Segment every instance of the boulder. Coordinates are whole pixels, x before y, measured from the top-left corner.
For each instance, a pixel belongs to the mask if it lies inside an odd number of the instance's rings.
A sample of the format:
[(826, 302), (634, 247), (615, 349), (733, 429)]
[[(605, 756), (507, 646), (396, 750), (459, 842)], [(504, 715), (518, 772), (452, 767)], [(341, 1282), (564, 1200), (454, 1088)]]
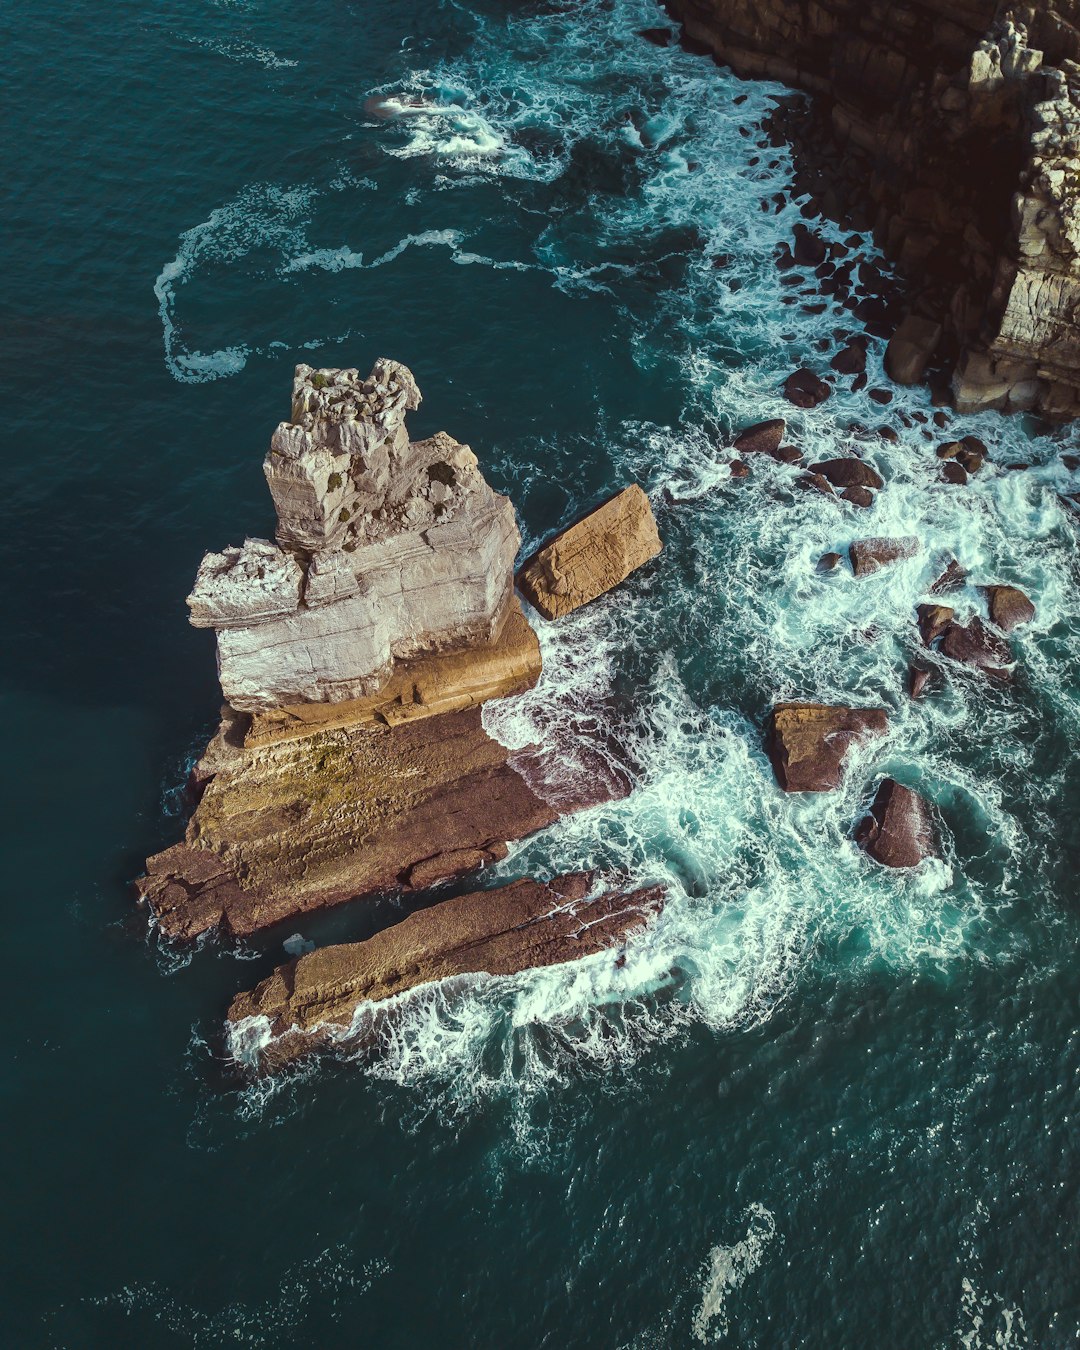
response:
[(594, 876), (575, 872), (546, 883), (523, 879), (495, 890), (472, 893), (418, 911), (364, 941), (319, 948), (277, 968), (252, 991), (239, 994), (230, 1007), (227, 1021), (231, 1052), (246, 1068), (277, 1069), (301, 1056), (335, 1043), (363, 1040), (371, 1025), (362, 1014), (374, 1015), (385, 1001), (424, 985), (478, 975), (501, 976), (570, 962), (624, 945), (629, 936), (644, 927), (663, 905), (664, 891), (659, 885), (632, 891), (608, 890), (597, 894)]
[(931, 587), (931, 594), (940, 594), (963, 587), (968, 575), (967, 570), (954, 558), (950, 558), (945, 568)]
[(914, 868), (929, 857), (938, 856), (933, 818), (929, 804), (917, 793), (887, 777), (880, 785), (867, 817), (860, 824), (856, 832), (856, 840), (863, 849), (880, 864), (894, 868)]
[(917, 607), (917, 622), (924, 645), (929, 646), (940, 637), (954, 620), (955, 612), (953, 608), (938, 604), (922, 604)]
[(853, 572), (858, 577), (869, 575), (892, 563), (912, 558), (919, 552), (920, 542), (916, 537), (896, 538), (885, 538), (878, 537), (854, 541), (849, 548)]
[(874, 499), (873, 494), (868, 488), (861, 486), (847, 487), (839, 494), (842, 500), (859, 508), (865, 509), (871, 507)]
[(788, 377), (785, 383), (783, 392), (786, 399), (797, 407), (804, 409), (812, 409), (828, 399), (832, 391), (828, 384), (809, 369), (801, 368)]
[(835, 495), (831, 484), (820, 474), (806, 472), (799, 475), (795, 482), (796, 486), (802, 489), (816, 492), (830, 497)]
[(909, 696), (914, 700), (921, 697), (929, 680), (930, 672), (926, 668), (914, 664), (909, 667), (908, 680)]
[(893, 381), (902, 385), (915, 385), (923, 379), (928, 365), (942, 337), (942, 326), (935, 321), (910, 314), (902, 322), (888, 343), (884, 360), (886, 372)]
[(816, 565), (817, 572), (822, 573), (829, 573), (835, 570), (841, 561), (841, 554), (834, 552), (827, 552), (821, 556)]
[(967, 625), (951, 624), (945, 631), (940, 649), (941, 653), (950, 659), (980, 671), (990, 679), (1006, 681), (1010, 678), (1014, 658), (1008, 643), (987, 628), (976, 615)]
[(820, 474), (837, 488), (860, 487), (878, 490), (884, 486), (884, 480), (870, 465), (859, 459), (848, 457), (818, 462), (810, 465), (810, 472)]
[(733, 443), (733, 448), (738, 454), (757, 453), (774, 454), (782, 444), (787, 425), (784, 419), (777, 418), (755, 424), (741, 431)]
[(967, 471), (959, 461), (950, 459), (943, 464), (941, 472), (942, 480), (948, 484), (962, 486), (968, 484), (969, 476)]
[(822, 792), (837, 789), (842, 779), (845, 759), (853, 743), (887, 733), (888, 719), (884, 709), (793, 703), (775, 705), (771, 712), (768, 741), (769, 754), (779, 784), (786, 792)]
[(991, 622), (1003, 632), (1008, 633), (1020, 626), (1033, 620), (1036, 613), (1035, 607), (1027, 596), (1017, 588), (1005, 585), (993, 585), (980, 588), (986, 598)]
[(831, 360), (831, 367), (840, 374), (851, 375), (860, 375), (866, 372), (867, 357), (865, 344), (850, 343), (838, 351)]
[(559, 619), (609, 591), (661, 552), (661, 543), (648, 498), (639, 486), (632, 485), (568, 528), (532, 556), (518, 573), (518, 584), (530, 603), (547, 619)]

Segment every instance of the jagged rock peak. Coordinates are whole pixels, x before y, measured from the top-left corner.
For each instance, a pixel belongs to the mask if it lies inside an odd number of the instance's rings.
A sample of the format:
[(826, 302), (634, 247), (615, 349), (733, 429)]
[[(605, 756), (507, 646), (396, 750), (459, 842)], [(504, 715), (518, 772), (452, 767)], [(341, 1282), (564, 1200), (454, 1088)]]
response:
[(405, 414), (419, 406), (421, 397), (411, 372), (398, 362), (380, 358), (366, 380), (355, 370), (296, 368), (290, 421), (278, 424), (263, 466), (277, 514), (276, 542), (256, 539), (205, 557), (188, 601), (193, 625), (217, 629), (219, 674), (224, 694), (235, 709), (255, 711), (307, 702), (334, 702), (370, 696), (389, 678), (394, 660), (494, 639), (506, 615), (519, 536), (511, 502), (487, 486), (472, 450), (445, 432), (411, 443), (405, 427)]

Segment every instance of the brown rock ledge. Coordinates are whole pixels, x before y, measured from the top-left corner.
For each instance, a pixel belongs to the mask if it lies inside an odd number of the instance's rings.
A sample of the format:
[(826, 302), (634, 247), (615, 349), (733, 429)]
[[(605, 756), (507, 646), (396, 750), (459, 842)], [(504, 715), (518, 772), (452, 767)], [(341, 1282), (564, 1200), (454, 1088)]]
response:
[[(390, 727), (361, 722), (250, 747), (241, 745), (234, 714), (228, 713), (196, 774), (206, 787), (182, 842), (149, 859), (138, 888), (165, 936), (188, 940), (219, 927), (233, 936), (245, 936), (286, 918), (396, 888), (422, 889), (506, 856), (506, 844), (553, 824), (561, 815), (625, 795), (630, 784), (597, 755), (596, 771), (572, 776), (560, 765), (544, 765), (536, 751), (510, 752), (484, 732), (478, 707)], [(534, 790), (527, 778), (534, 767), (557, 783), (558, 806)]]
[(250, 1018), (267, 1018), (271, 1040), (257, 1052), (257, 1067), (273, 1069), (320, 1048), (351, 1025), (357, 1010), (428, 983), (480, 972), (496, 976), (577, 960), (618, 944), (645, 924), (663, 905), (663, 888), (653, 887), (626, 893), (615, 891), (589, 897), (595, 878), (584, 872), (566, 875), (546, 884), (524, 879), (497, 890), (475, 893), (433, 905), (362, 942), (327, 947), (307, 954), (276, 969), (252, 991), (237, 995), (228, 1012), (230, 1031)]

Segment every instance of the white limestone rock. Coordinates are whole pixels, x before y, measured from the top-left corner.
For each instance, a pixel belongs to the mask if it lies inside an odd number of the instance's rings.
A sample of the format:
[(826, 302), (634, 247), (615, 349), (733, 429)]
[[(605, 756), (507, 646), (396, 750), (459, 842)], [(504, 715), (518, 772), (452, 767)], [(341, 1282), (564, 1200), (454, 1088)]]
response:
[(248, 538), (242, 548), (230, 547), (219, 553), (208, 553), (202, 560), (193, 590), (187, 599), (192, 626), (222, 628), (258, 625), (294, 612), (299, 604), (304, 573), (295, 558), (270, 541)]

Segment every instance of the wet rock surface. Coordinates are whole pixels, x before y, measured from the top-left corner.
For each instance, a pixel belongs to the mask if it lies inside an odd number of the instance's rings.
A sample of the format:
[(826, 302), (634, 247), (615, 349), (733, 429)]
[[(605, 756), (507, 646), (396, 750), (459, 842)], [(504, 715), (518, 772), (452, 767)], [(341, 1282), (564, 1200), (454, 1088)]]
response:
[(885, 779), (880, 785), (868, 815), (860, 824), (856, 832), (856, 840), (869, 855), (882, 865), (894, 868), (911, 868), (938, 853), (933, 818), (929, 805), (919, 794), (891, 779)]
[(884, 735), (888, 729), (888, 719), (884, 709), (850, 707), (803, 703), (777, 704), (771, 712), (768, 739), (769, 755), (780, 786), (787, 792), (822, 792), (836, 790), (842, 781), (846, 757), (855, 743)]
[(481, 974), (500, 976), (572, 961), (621, 945), (663, 907), (664, 891), (658, 886), (632, 891), (602, 890), (596, 895), (596, 879), (588, 873), (574, 873), (545, 884), (529, 880), (445, 901), (417, 912), (363, 942), (325, 947), (280, 967), (253, 990), (236, 996), (227, 1015), (233, 1031), (258, 1018), (271, 1039), (253, 1056), (258, 1067), (274, 1068), (318, 1048), (355, 1026), (357, 1012), (431, 982)]
[(875, 537), (853, 541), (850, 547), (851, 564), (854, 574), (859, 577), (870, 575), (884, 567), (916, 556), (920, 547), (920, 541), (916, 537), (894, 538)]
[(1003, 632), (1008, 633), (1016, 628), (1032, 621), (1035, 617), (1035, 607), (1027, 596), (1018, 588), (1005, 585), (992, 585), (981, 588), (987, 600), (990, 621)]
[(662, 547), (648, 498), (639, 486), (633, 484), (567, 529), (533, 555), (521, 568), (517, 582), (527, 599), (546, 619), (557, 619), (602, 596), (660, 553)]

